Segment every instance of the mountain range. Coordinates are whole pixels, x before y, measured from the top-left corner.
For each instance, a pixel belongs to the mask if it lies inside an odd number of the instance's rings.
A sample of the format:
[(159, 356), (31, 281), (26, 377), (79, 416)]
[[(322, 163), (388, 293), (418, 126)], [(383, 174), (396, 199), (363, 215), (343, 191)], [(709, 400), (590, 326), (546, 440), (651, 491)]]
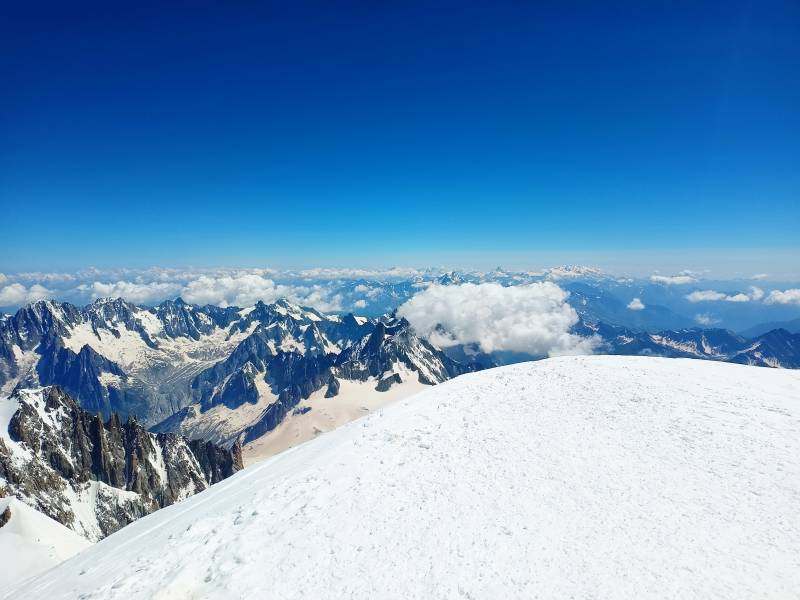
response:
[[(52, 301), (38, 301), (0, 319), (0, 384), (5, 395), (21, 389), (56, 385), (75, 398), (82, 409), (109, 419), (113, 413), (134, 417), (153, 432), (175, 432), (231, 447), (235, 442), (251, 443), (280, 426), (286, 419), (311, 422), (318, 412), (355, 399), (366, 410), (380, 405), (384, 399), (399, 397), (470, 371), (538, 357), (518, 353), (486, 355), (476, 348), (462, 347), (440, 349), (418, 336), (408, 322), (389, 313), (378, 318), (326, 313), (283, 300), (270, 304), (259, 302), (248, 308), (191, 305), (178, 298), (148, 308), (117, 299), (100, 299), (84, 307)], [(696, 328), (666, 329), (655, 333), (614, 324), (613, 314), (621, 310), (616, 301), (585, 287), (573, 291), (577, 305), (605, 306), (604, 312), (583, 311), (573, 333), (598, 340), (596, 353), (699, 358), (771, 367), (800, 368), (800, 336), (778, 328), (749, 339), (724, 329)], [(601, 320), (604, 313), (612, 323)], [(326, 428), (316, 423), (313, 430)]]
[(276, 427), (302, 401), (317, 393), (335, 399), (342, 385), (360, 384), (362, 396), (379, 397), (396, 388), (432, 385), (473, 369), (475, 365), (458, 363), (425, 340), (415, 335), (406, 320), (386, 316), (378, 319), (347, 315), (330, 315), (282, 300), (269, 305), (260, 302), (246, 309), (190, 305), (179, 299), (150, 308), (137, 306), (120, 299), (104, 299), (82, 308), (69, 304), (42, 300), (0, 320), (0, 384), (6, 394), (15, 390), (57, 384), (74, 397), (84, 409), (108, 419), (113, 411), (125, 417), (135, 415), (143, 424), (157, 431), (179, 431), (187, 436), (232, 445), (236, 440), (251, 441)]

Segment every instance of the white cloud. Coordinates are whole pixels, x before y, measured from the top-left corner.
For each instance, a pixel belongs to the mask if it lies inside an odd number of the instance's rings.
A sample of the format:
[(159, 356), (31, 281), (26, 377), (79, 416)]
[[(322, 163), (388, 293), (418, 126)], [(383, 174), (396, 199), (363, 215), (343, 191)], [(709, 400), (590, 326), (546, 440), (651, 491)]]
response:
[(719, 319), (715, 319), (711, 314), (706, 313), (704, 314), (699, 314), (695, 315), (695, 321), (699, 324), (704, 326), (708, 326), (717, 323)]
[(52, 296), (52, 291), (39, 284), (35, 284), (27, 287), (19, 283), (12, 283), (0, 289), (0, 306), (16, 306), (44, 299)]
[(238, 274), (215, 277), (203, 275), (190, 282), (182, 289), (180, 294), (187, 302), (197, 304), (215, 304), (221, 306), (250, 306), (260, 300), (269, 303), (284, 297), (300, 304), (312, 306), (323, 311), (341, 310), (341, 295), (331, 294), (330, 290), (319, 285), (307, 286), (298, 286), (279, 284), (268, 278), (249, 272), (243, 272)]
[(649, 278), (652, 282), (667, 285), (683, 285), (693, 283), (697, 280), (693, 275), (685, 274), (678, 275), (670, 276), (657, 275), (653, 275)]
[(298, 275), (302, 277), (324, 279), (348, 279), (371, 278), (408, 278), (423, 274), (423, 272), (414, 268), (396, 267), (392, 267), (388, 269), (364, 269), (342, 268), (312, 268), (299, 271)]
[[(439, 346), (450, 346), (459, 344), (478, 343), (483, 351), (488, 352), (505, 350), (530, 353), (536, 355), (587, 354), (591, 352), (597, 340), (590, 338), (582, 338), (570, 333), (570, 328), (578, 322), (577, 313), (566, 301), (569, 294), (550, 281), (509, 287), (494, 283), (452, 285), (448, 286), (433, 285), (418, 293), (398, 309), (398, 314), (408, 319), (417, 331)], [(440, 325), (446, 330), (445, 334), (436, 327)]]
[(4, 274), (1, 271), (0, 274), (0, 285), (4, 284), (8, 279), (8, 277)]
[(340, 294), (334, 294), (327, 288), (315, 284), (312, 288), (293, 287), (286, 297), (295, 302), (304, 305), (313, 307), (324, 312), (337, 311), (342, 310), (342, 298)]
[(729, 302), (748, 302), (752, 299), (746, 294), (742, 293), (738, 293), (727, 297), (724, 299)]
[(58, 272), (54, 273), (50, 272), (22, 272), (14, 274), (15, 279), (22, 281), (28, 281), (54, 283), (59, 283), (76, 281), (77, 277), (73, 273)]
[(372, 287), (362, 284), (357, 284), (353, 289), (354, 292), (357, 293), (365, 294), (368, 299), (372, 300), (376, 300), (384, 291), (379, 287)]
[(250, 306), (260, 300), (268, 303), (286, 295), (290, 288), (274, 284), (276, 282), (252, 273), (244, 273), (237, 276), (227, 276), (216, 277), (203, 275), (188, 283), (181, 292), (181, 296), (189, 303), (200, 304), (214, 304), (222, 306)]
[(646, 305), (642, 302), (640, 298), (634, 297), (631, 301), (626, 307), (631, 310), (637, 311), (645, 309)]
[(762, 280), (767, 279), (769, 275), (765, 273), (761, 273), (753, 275), (751, 279), (756, 280)]
[(126, 281), (120, 281), (108, 283), (96, 281), (90, 284), (81, 284), (77, 289), (93, 299), (104, 297), (110, 297), (114, 298), (121, 297), (130, 302), (142, 304), (157, 302), (166, 298), (177, 296), (181, 290), (181, 285), (172, 283), (156, 282), (142, 283)]
[(800, 289), (794, 288), (796, 289), (788, 289), (784, 291), (776, 290), (772, 291), (767, 297), (764, 303), (771, 304), (800, 304)]
[(736, 302), (740, 303), (744, 302), (757, 301), (763, 298), (764, 294), (763, 290), (751, 285), (749, 294), (742, 293), (728, 294), (712, 290), (698, 290), (691, 293), (686, 296), (687, 300), (693, 303), (701, 302), (716, 301)]
[(361, 309), (365, 308), (367, 304), (365, 300), (364, 299), (360, 299), (354, 302), (354, 307), (360, 309)]
[(686, 296), (687, 300), (694, 303), (708, 301), (718, 301), (726, 299), (727, 295), (723, 293), (711, 290), (698, 290), (691, 293)]

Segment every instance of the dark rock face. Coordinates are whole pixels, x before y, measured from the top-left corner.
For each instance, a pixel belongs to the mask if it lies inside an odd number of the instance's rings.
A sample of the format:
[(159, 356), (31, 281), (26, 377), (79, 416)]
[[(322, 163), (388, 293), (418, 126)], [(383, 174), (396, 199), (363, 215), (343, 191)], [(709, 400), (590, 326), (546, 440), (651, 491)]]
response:
[[(0, 476), (6, 480), (7, 491), (49, 516), (91, 539), (99, 539), (144, 515), (183, 499), (231, 475), (242, 468), (241, 452), (238, 446), (229, 451), (207, 442), (191, 442), (173, 433), (151, 434), (132, 416), (124, 422), (114, 413), (107, 422), (81, 409), (75, 401), (60, 388), (51, 387), (38, 390), (21, 390), (2, 402), (16, 402), (18, 406), (8, 424), (9, 446), (0, 437)], [(86, 519), (87, 511), (93, 514), (93, 518)]]
[[(211, 442), (199, 440), (190, 440), (189, 446), (201, 468), (206, 480), (210, 484), (214, 484), (227, 478), (243, 468), (241, 445), (236, 442), (229, 451)], [(172, 434), (159, 434), (159, 436), (169, 436)]]
[(124, 379), (126, 375), (119, 366), (99, 354), (88, 345), (83, 346), (77, 354), (71, 350), (62, 346), (59, 339), (48, 339), (42, 341), (38, 348), (41, 357), (36, 366), (39, 385), (58, 385), (74, 397), (84, 399), (82, 406), (85, 410), (110, 416), (116, 406), (127, 405), (131, 413), (146, 412), (147, 407), (140, 397), (117, 388), (101, 385), (101, 376), (104, 372)]
[(340, 384), (338, 380), (335, 376), (331, 375), (325, 395), (325, 398), (331, 398), (337, 396), (339, 392), (340, 388)]
[(398, 373), (394, 373), (394, 374), (386, 377), (380, 380), (375, 386), (375, 390), (381, 392), (385, 392), (389, 390), (393, 386), (391, 385), (402, 383), (402, 379)]
[(457, 362), (425, 340), (416, 336), (405, 319), (391, 319), (384, 322), (379, 322), (369, 336), (345, 350), (336, 357), (335, 373), (342, 378), (365, 381), (371, 377), (378, 377), (391, 370), (394, 364), (399, 363), (418, 373), (419, 381), (425, 384), (432, 385), (472, 370), (469, 366)]
[(187, 337), (198, 341), (203, 336), (212, 333), (216, 326), (224, 328), (230, 325), (238, 317), (238, 309), (234, 307), (221, 308), (210, 305), (200, 307), (187, 304), (181, 297), (173, 301), (167, 300), (151, 310), (163, 324), (165, 334), (170, 338)]

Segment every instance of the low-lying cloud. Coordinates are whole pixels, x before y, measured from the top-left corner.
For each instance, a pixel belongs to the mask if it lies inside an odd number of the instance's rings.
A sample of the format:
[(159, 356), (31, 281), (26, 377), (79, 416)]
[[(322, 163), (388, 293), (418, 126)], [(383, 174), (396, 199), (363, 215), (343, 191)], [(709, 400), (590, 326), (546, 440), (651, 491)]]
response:
[(262, 275), (246, 273), (216, 277), (204, 275), (188, 283), (182, 290), (180, 295), (189, 303), (198, 304), (213, 304), (221, 306), (250, 306), (260, 301), (269, 303), (284, 297), (298, 303), (312, 306), (323, 311), (341, 310), (341, 297), (318, 285), (299, 286), (280, 284)]
[(406, 318), (418, 332), (440, 347), (477, 343), (483, 352), (506, 351), (522, 352), (538, 355), (590, 354), (598, 341), (593, 338), (583, 338), (570, 332), (571, 327), (578, 322), (578, 315), (567, 302), (568, 293), (552, 282), (539, 282), (526, 285), (506, 287), (497, 283), (467, 284), (446, 286), (433, 285), (418, 293), (398, 309), (398, 314)]
[(765, 300), (765, 303), (770, 304), (800, 304), (800, 288), (795, 289), (788, 289), (783, 291), (775, 290), (770, 293)]
[(665, 285), (684, 285), (693, 283), (697, 281), (697, 279), (694, 275), (686, 274), (681, 274), (670, 276), (658, 275), (651, 275), (650, 280), (655, 283), (659, 283)]
[(718, 319), (707, 313), (699, 314), (695, 315), (695, 321), (699, 324), (703, 326), (709, 326), (719, 322)]
[(364, 269), (342, 268), (314, 268), (301, 270), (297, 274), (302, 277), (308, 278), (319, 279), (387, 279), (408, 278), (421, 275), (425, 272), (415, 268), (395, 267), (387, 269)]
[(643, 310), (647, 307), (646, 306), (639, 297), (635, 297), (628, 303), (627, 308), (630, 310), (638, 311)]
[(757, 301), (764, 297), (764, 291), (756, 286), (751, 286), (747, 294), (740, 292), (732, 294), (711, 290), (697, 290), (687, 295), (686, 299), (693, 303), (702, 302), (722, 301), (740, 303), (744, 302)]
[[(115, 298), (119, 297), (136, 304), (153, 304), (180, 296), (189, 303), (228, 306), (249, 306), (260, 300), (268, 303), (283, 298), (324, 311), (337, 311), (342, 309), (342, 297), (335, 286), (297, 280), (293, 283), (278, 283), (268, 276), (273, 272), (267, 269), (248, 269), (236, 270), (224, 269), (204, 271), (154, 268), (140, 271), (122, 269), (105, 272), (89, 270), (74, 275), (53, 273), (19, 273), (13, 276), (17, 281), (9, 282), (10, 278), (3, 274), (0, 280), (0, 307), (13, 307), (48, 298), (55, 298), (81, 303), (107, 297)], [(53, 288), (37, 283), (29, 285), (23, 282), (38, 280), (53, 283)], [(370, 290), (365, 296), (371, 297)]]
[(52, 297), (52, 292), (47, 288), (39, 284), (34, 284), (29, 287), (19, 283), (13, 283), (0, 288), (0, 306), (20, 305)]
[(96, 281), (89, 284), (82, 284), (76, 288), (92, 299), (110, 297), (115, 298), (120, 297), (137, 304), (150, 303), (181, 294), (182, 288), (180, 284), (154, 281), (145, 283), (127, 281), (105, 282)]

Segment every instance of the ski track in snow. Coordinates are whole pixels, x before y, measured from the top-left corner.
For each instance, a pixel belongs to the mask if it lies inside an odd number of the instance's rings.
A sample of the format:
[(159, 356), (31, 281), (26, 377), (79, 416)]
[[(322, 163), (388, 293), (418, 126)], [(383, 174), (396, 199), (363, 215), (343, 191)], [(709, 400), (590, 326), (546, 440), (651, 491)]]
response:
[(787, 598), (800, 598), (800, 372), (682, 359), (596, 356), (559, 358), (468, 374), (396, 403), (245, 470), (208, 490), (138, 521), (10, 594), (14, 598), (278, 598)]

